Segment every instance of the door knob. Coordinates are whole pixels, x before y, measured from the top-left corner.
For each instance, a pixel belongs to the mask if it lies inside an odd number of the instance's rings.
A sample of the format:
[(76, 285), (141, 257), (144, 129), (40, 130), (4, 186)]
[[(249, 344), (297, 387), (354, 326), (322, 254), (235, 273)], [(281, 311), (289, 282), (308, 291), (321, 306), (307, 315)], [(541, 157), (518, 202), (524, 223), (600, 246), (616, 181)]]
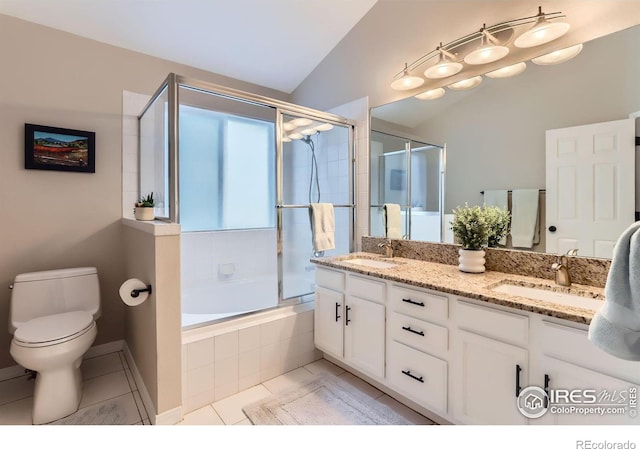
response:
[(557, 230), (556, 226), (552, 225), (550, 226), (549, 226), (548, 230), (551, 232), (555, 232)]

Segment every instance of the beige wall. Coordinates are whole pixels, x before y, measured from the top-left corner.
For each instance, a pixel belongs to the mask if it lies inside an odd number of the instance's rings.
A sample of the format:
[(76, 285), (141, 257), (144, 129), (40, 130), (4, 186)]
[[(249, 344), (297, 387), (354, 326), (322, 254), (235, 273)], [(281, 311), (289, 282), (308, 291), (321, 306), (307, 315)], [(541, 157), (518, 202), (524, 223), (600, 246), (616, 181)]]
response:
[[(401, 70), (405, 63), (411, 63), (432, 50), (441, 42), (446, 43), (479, 29), (483, 23), (489, 25), (535, 14), (541, 2), (530, 0), (507, 1), (501, 0), (420, 0), (379, 0), (372, 8), (293, 93), (293, 102), (318, 109), (326, 109), (368, 95), (370, 107), (373, 107), (411, 96), (419, 92), (395, 92), (389, 86), (393, 76)], [(640, 23), (640, 3), (636, 0), (560, 0), (542, 2), (544, 12), (563, 12), (572, 26), (571, 32), (553, 43), (559, 48), (585, 41)], [(470, 72), (442, 81), (443, 85), (456, 81)], [(540, 55), (536, 48), (523, 53), (531, 57)], [(498, 64), (507, 64), (514, 56), (510, 55)], [(477, 71), (482, 72), (487, 68), (479, 65)]]
[(136, 278), (152, 285), (153, 293), (140, 305), (133, 307), (126, 307), (125, 315), (126, 327), (126, 341), (152, 401), (156, 414), (161, 414), (180, 406), (182, 398), (181, 365), (180, 255), (180, 235), (155, 236), (147, 232), (125, 226), (124, 231), (125, 257), (125, 274), (127, 278)]
[[(103, 313), (98, 323), (98, 336), (95, 343), (100, 344), (124, 338), (124, 306), (118, 297), (118, 288), (125, 279), (122, 228), (121, 224), (122, 90), (151, 95), (168, 73), (172, 72), (287, 101), (291, 99), (286, 94), (75, 36), (0, 14), (0, 62), (3, 70), (0, 91), (0, 133), (2, 144), (0, 157), (0, 323), (7, 323), (10, 295), (7, 287), (18, 273), (46, 269), (88, 265), (97, 266), (100, 275)], [(92, 131), (96, 132), (96, 174), (30, 170), (23, 169), (24, 123), (31, 123)], [(10, 334), (0, 332), (0, 368), (16, 365), (9, 355)]]

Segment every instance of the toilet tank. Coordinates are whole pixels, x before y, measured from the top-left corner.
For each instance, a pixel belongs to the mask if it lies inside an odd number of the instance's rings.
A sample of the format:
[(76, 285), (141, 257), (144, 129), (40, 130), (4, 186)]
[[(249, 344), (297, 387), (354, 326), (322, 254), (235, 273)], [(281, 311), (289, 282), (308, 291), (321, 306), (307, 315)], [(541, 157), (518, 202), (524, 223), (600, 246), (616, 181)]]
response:
[(98, 274), (96, 267), (82, 267), (76, 268), (53, 270), (19, 274), (15, 278), (12, 286), (9, 317), (9, 332), (13, 334), (19, 325), (34, 318), (72, 311), (85, 311), (92, 314), (96, 320), (100, 315), (100, 294)]

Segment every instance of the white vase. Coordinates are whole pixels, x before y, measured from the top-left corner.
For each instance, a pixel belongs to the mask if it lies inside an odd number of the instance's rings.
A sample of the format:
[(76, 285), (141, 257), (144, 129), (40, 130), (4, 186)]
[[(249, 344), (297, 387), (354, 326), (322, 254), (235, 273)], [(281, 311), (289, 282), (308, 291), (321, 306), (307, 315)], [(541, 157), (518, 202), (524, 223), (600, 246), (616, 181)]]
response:
[(155, 218), (155, 209), (152, 207), (135, 207), (134, 215), (137, 220), (148, 221), (153, 221)]
[(485, 272), (485, 251), (479, 250), (459, 249), (459, 270), (464, 272), (473, 273), (480, 273)]

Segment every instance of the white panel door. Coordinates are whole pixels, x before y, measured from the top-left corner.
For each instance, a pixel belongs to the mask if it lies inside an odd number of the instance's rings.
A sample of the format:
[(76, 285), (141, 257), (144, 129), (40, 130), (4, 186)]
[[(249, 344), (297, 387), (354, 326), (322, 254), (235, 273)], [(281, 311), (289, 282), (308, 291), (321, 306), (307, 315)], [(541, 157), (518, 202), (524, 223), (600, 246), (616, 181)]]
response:
[(621, 233), (635, 220), (635, 125), (633, 119), (615, 121), (546, 131), (546, 252), (560, 254), (574, 248), (579, 250), (578, 255), (611, 258), (613, 247)]

